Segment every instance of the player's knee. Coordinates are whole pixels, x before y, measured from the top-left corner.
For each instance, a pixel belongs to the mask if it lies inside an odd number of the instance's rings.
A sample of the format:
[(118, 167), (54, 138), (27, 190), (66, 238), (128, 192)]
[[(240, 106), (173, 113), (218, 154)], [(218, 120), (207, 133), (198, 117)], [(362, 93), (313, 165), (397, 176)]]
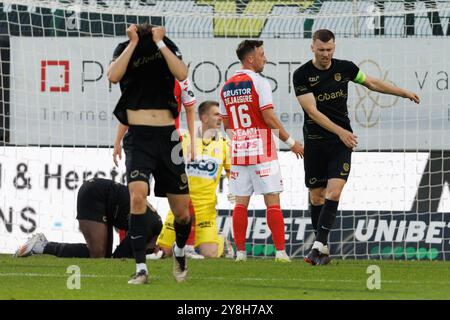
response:
[(311, 193), (310, 196), (310, 201), (312, 205), (317, 206), (323, 205), (325, 201), (325, 196), (323, 194), (315, 193)]
[(217, 256), (217, 249), (214, 250), (200, 251), (200, 254), (204, 256), (206, 258), (216, 258)]
[(180, 224), (183, 225), (184, 225), (188, 224), (191, 219), (189, 212), (185, 213), (180, 212), (178, 215), (175, 215), (175, 221)]
[(89, 247), (89, 251), (91, 259), (92, 258), (104, 258), (106, 254), (106, 249), (100, 246), (91, 246), (93, 247)]
[(162, 247), (161, 250), (162, 250), (164, 254), (163, 256), (166, 257), (172, 257), (172, 249), (170, 248)]
[(182, 224), (187, 224), (191, 218), (190, 215), (189, 206), (182, 203), (178, 203), (172, 208), (171, 208), (173, 212), (175, 217), (175, 221)]
[(326, 198), (333, 201), (339, 201), (341, 194), (341, 190), (329, 190), (331, 191), (327, 191)]
[[(264, 196), (264, 200), (266, 207), (269, 207), (275, 205), (279, 205), (280, 203), (279, 193), (273, 193), (269, 194), (265, 194)], [(248, 203), (247, 206), (248, 208)]]
[(135, 209), (147, 208), (146, 207), (146, 195), (138, 192), (132, 192), (130, 197), (131, 207)]
[(212, 243), (203, 243), (197, 248), (199, 249), (199, 253), (205, 257), (206, 258), (217, 258), (218, 254), (218, 246), (216, 243), (210, 242)]

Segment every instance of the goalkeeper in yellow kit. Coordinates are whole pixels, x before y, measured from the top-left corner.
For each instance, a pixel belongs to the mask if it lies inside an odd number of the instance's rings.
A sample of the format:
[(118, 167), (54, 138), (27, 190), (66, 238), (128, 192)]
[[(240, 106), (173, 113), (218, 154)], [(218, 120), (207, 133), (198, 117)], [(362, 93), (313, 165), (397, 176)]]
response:
[[(220, 132), (221, 120), (218, 102), (212, 101), (205, 101), (199, 105), (198, 111), (201, 124), (196, 135), (196, 141), (195, 145), (196, 153), (196, 157), (195, 161), (188, 163), (186, 169), (188, 177), (191, 202), (195, 213), (195, 247), (203, 257), (213, 258), (221, 256), (223, 251), (223, 240), (218, 235), (216, 216), (217, 216), (216, 209), (217, 198), (216, 191), (223, 169), (229, 174), (230, 166), (229, 155), (229, 146), (225, 138)], [(172, 245), (175, 240), (175, 233), (173, 225), (174, 218), (173, 214), (170, 210), (156, 244), (163, 250), (165, 255), (170, 255)], [(182, 142), (183, 152), (190, 146), (189, 134), (184, 134)]]

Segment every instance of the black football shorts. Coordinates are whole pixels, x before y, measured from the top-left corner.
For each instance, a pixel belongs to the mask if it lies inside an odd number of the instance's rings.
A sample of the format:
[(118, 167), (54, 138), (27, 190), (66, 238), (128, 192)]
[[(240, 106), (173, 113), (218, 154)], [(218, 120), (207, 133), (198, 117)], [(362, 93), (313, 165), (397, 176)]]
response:
[(339, 178), (347, 181), (351, 167), (351, 158), (352, 150), (348, 148), (340, 141), (317, 141), (311, 142), (308, 141), (305, 143), (304, 156), (305, 183), (307, 188), (313, 188), (326, 187), (328, 179)]
[(185, 162), (184, 162), (180, 136), (174, 125), (161, 127), (147, 126), (140, 125), (138, 126), (131, 125), (123, 140), (123, 145), (126, 158), (125, 162), (126, 166), (128, 184), (135, 181), (142, 181), (148, 183), (151, 175), (155, 180), (155, 196), (160, 197), (166, 197), (166, 194), (189, 194), (188, 179), (185, 170)]

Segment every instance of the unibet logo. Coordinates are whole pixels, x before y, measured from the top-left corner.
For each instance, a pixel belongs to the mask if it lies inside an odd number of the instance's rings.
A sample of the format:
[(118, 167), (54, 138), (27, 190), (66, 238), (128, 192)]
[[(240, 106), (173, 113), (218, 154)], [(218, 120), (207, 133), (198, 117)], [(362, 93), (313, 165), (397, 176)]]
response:
[(377, 220), (375, 219), (358, 219), (354, 235), (356, 240), (362, 242), (373, 241), (377, 242), (381, 241), (410, 242), (414, 242), (425, 241), (425, 243), (436, 244), (442, 244), (444, 236), (447, 232), (446, 229), (450, 228), (450, 224), (443, 221), (431, 221), (427, 223), (423, 221), (388, 220), (384, 219)]
[[(301, 12), (313, 5), (314, 1), (303, 0), (298, 1), (290, 0), (285, 1), (281, 0), (273, 1), (249, 0), (245, 6), (244, 1), (206, 0), (196, 0), (197, 5), (205, 5), (214, 6), (214, 13), (216, 14), (214, 18), (214, 37), (260, 37), (262, 31), (267, 21), (267, 17), (272, 11), (275, 6), (299, 6)], [(254, 18), (247, 18), (250, 16), (254, 16)]]

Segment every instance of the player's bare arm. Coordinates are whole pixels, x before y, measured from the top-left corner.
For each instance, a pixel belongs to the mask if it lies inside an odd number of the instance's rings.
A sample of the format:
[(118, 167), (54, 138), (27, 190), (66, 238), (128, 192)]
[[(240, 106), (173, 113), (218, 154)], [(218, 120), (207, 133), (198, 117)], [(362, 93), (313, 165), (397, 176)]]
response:
[(312, 93), (309, 93), (297, 96), (298, 101), (304, 110), (309, 116), (312, 120), (322, 127), (331, 132), (337, 135), (345, 145), (349, 148), (353, 148), (357, 147), (357, 136), (351, 132), (343, 128), (336, 124), (332, 121), (326, 116), (318, 110), (314, 96)]
[[(274, 130), (278, 130), (279, 134), (279, 139), (286, 143), (292, 140), (289, 140), (290, 136), (288, 132), (286, 131), (281, 123), (275, 115), (272, 108), (268, 108), (270, 109), (263, 110), (262, 113), (264, 120), (269, 127), (269, 128)], [(294, 144), (290, 148), (293, 153), (296, 154), (297, 158), (302, 157), (304, 153), (304, 149), (302, 145), (301, 145), (299, 141), (294, 141)]]
[(233, 130), (231, 128), (230, 124), (230, 120), (228, 118), (222, 117), (222, 121), (224, 128), (226, 134), (230, 140), (231, 142), (233, 139)]
[(413, 101), (417, 104), (419, 104), (420, 100), (419, 96), (415, 93), (395, 86), (379, 79), (366, 75), (365, 81), (364, 81), (363, 85), (369, 89), (373, 91), (380, 92), (380, 93), (389, 94), (409, 99), (409, 100)]
[(230, 128), (230, 120), (226, 117), (222, 117), (222, 121), (224, 128), (225, 132), (230, 140), (231, 142), (232, 140), (232, 130)]
[(122, 158), (122, 151), (121, 143), (124, 136), (128, 129), (128, 126), (119, 123), (118, 126), (115, 140), (114, 145), (113, 156), (113, 160), (116, 166), (118, 166), (118, 162), (117, 157), (118, 157), (120, 161)]
[(133, 53), (139, 41), (139, 38), (137, 32), (137, 26), (133, 24), (127, 28), (127, 35), (130, 41), (125, 49), (118, 58), (113, 61), (108, 68), (107, 74), (109, 81), (115, 84), (119, 82), (125, 74), (128, 64)]
[(185, 80), (188, 76), (188, 70), (186, 64), (181, 60), (168, 48), (164, 45), (158, 45), (163, 39), (165, 35), (165, 28), (160, 26), (151, 28), (152, 33), (153, 41), (157, 44), (160, 49), (160, 51), (166, 61), (170, 71), (177, 80), (181, 81)]

